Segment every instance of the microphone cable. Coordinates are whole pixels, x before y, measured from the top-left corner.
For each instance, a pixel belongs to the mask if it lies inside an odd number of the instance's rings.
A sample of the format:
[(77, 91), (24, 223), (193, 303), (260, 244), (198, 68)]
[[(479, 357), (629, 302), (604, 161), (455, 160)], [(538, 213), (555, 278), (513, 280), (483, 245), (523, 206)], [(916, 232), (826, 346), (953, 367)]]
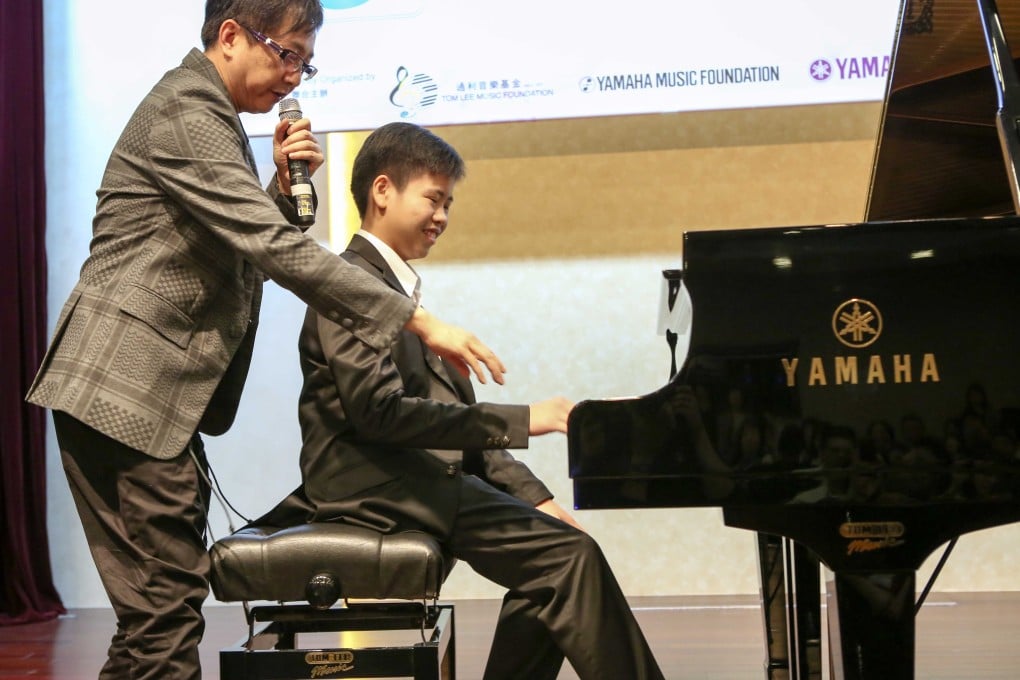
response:
[[(188, 449), (189, 454), (193, 460), (199, 473), (220, 505), (228, 524), (229, 533), (233, 534), (236, 530), (230, 511), (247, 523), (253, 521), (236, 509), (226, 498), (222, 491), (219, 481), (207, 458), (205, 466), (201, 464), (194, 449), (193, 442), (189, 442)], [(214, 543), (216, 539), (210, 528), (208, 508), (204, 508), (206, 516), (206, 529)]]

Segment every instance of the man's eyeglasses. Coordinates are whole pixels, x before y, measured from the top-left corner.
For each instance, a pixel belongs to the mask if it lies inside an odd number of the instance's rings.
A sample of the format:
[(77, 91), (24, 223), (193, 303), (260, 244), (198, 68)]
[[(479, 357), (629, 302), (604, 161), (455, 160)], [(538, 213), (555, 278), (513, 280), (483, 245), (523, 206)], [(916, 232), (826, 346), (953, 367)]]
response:
[(275, 51), (290, 72), (303, 72), (305, 80), (309, 80), (316, 75), (318, 69), (304, 61), (304, 59), (295, 52), (284, 47), (264, 34), (247, 26), (241, 24), (257, 41), (266, 45)]

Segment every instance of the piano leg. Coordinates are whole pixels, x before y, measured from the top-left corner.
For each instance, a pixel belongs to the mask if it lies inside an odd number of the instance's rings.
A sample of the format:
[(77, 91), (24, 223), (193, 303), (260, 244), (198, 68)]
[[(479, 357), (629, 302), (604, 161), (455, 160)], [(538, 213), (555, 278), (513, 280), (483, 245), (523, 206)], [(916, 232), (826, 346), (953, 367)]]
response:
[(827, 604), (829, 627), (831, 679), (836, 680), (863, 680), (877, 678), (888, 680), (912, 680), (914, 676), (915, 628), (914, 612), (915, 572), (911, 570), (894, 572), (838, 572), (833, 574), (827, 583)]
[(790, 599), (787, 586), (786, 555), (786, 546), (789, 541), (781, 536), (757, 532), (759, 575), (766, 656), (765, 667), (767, 680), (796, 680), (796, 655), (791, 653), (791, 646), (789, 609)]
[(792, 576), (789, 580), (794, 584), (792, 608), (794, 614), (795, 648), (797, 656), (798, 680), (822, 680), (821, 633), (821, 566), (819, 558), (804, 545), (788, 539), (784, 539), (788, 544), (788, 564), (792, 565)]
[(821, 680), (820, 573), (819, 560), (804, 546), (784, 537), (765, 533), (758, 533), (759, 574), (761, 586), (762, 610), (766, 647), (766, 676), (768, 680)]

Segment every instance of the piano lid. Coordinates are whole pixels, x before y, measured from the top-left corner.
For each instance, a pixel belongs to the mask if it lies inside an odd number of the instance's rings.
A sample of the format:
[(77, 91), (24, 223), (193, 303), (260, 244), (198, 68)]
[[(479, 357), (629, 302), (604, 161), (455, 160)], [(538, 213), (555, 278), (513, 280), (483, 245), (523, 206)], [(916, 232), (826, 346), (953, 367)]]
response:
[[(1012, 176), (1008, 171), (996, 126), (995, 112), (999, 108), (998, 89), (992, 72), (983, 18), (994, 8), (994, 0), (904, 0), (900, 25), (894, 49), (866, 214), (867, 221), (902, 219), (1002, 215), (1015, 213), (1010, 184)], [(1020, 61), (1020, 1), (999, 0), (998, 18), (1012, 47), (1010, 53), (1014, 70)], [(1015, 121), (1010, 134), (1017, 138)]]

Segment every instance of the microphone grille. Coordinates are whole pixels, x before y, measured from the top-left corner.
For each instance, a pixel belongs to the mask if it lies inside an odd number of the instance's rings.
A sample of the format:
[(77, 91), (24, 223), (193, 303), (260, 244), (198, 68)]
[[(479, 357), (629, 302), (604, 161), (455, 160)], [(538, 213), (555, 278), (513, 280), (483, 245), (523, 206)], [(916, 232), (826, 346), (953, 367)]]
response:
[(302, 114), (300, 104), (296, 98), (287, 98), (279, 101), (279, 115), (280, 119), (297, 120), (301, 118)]

